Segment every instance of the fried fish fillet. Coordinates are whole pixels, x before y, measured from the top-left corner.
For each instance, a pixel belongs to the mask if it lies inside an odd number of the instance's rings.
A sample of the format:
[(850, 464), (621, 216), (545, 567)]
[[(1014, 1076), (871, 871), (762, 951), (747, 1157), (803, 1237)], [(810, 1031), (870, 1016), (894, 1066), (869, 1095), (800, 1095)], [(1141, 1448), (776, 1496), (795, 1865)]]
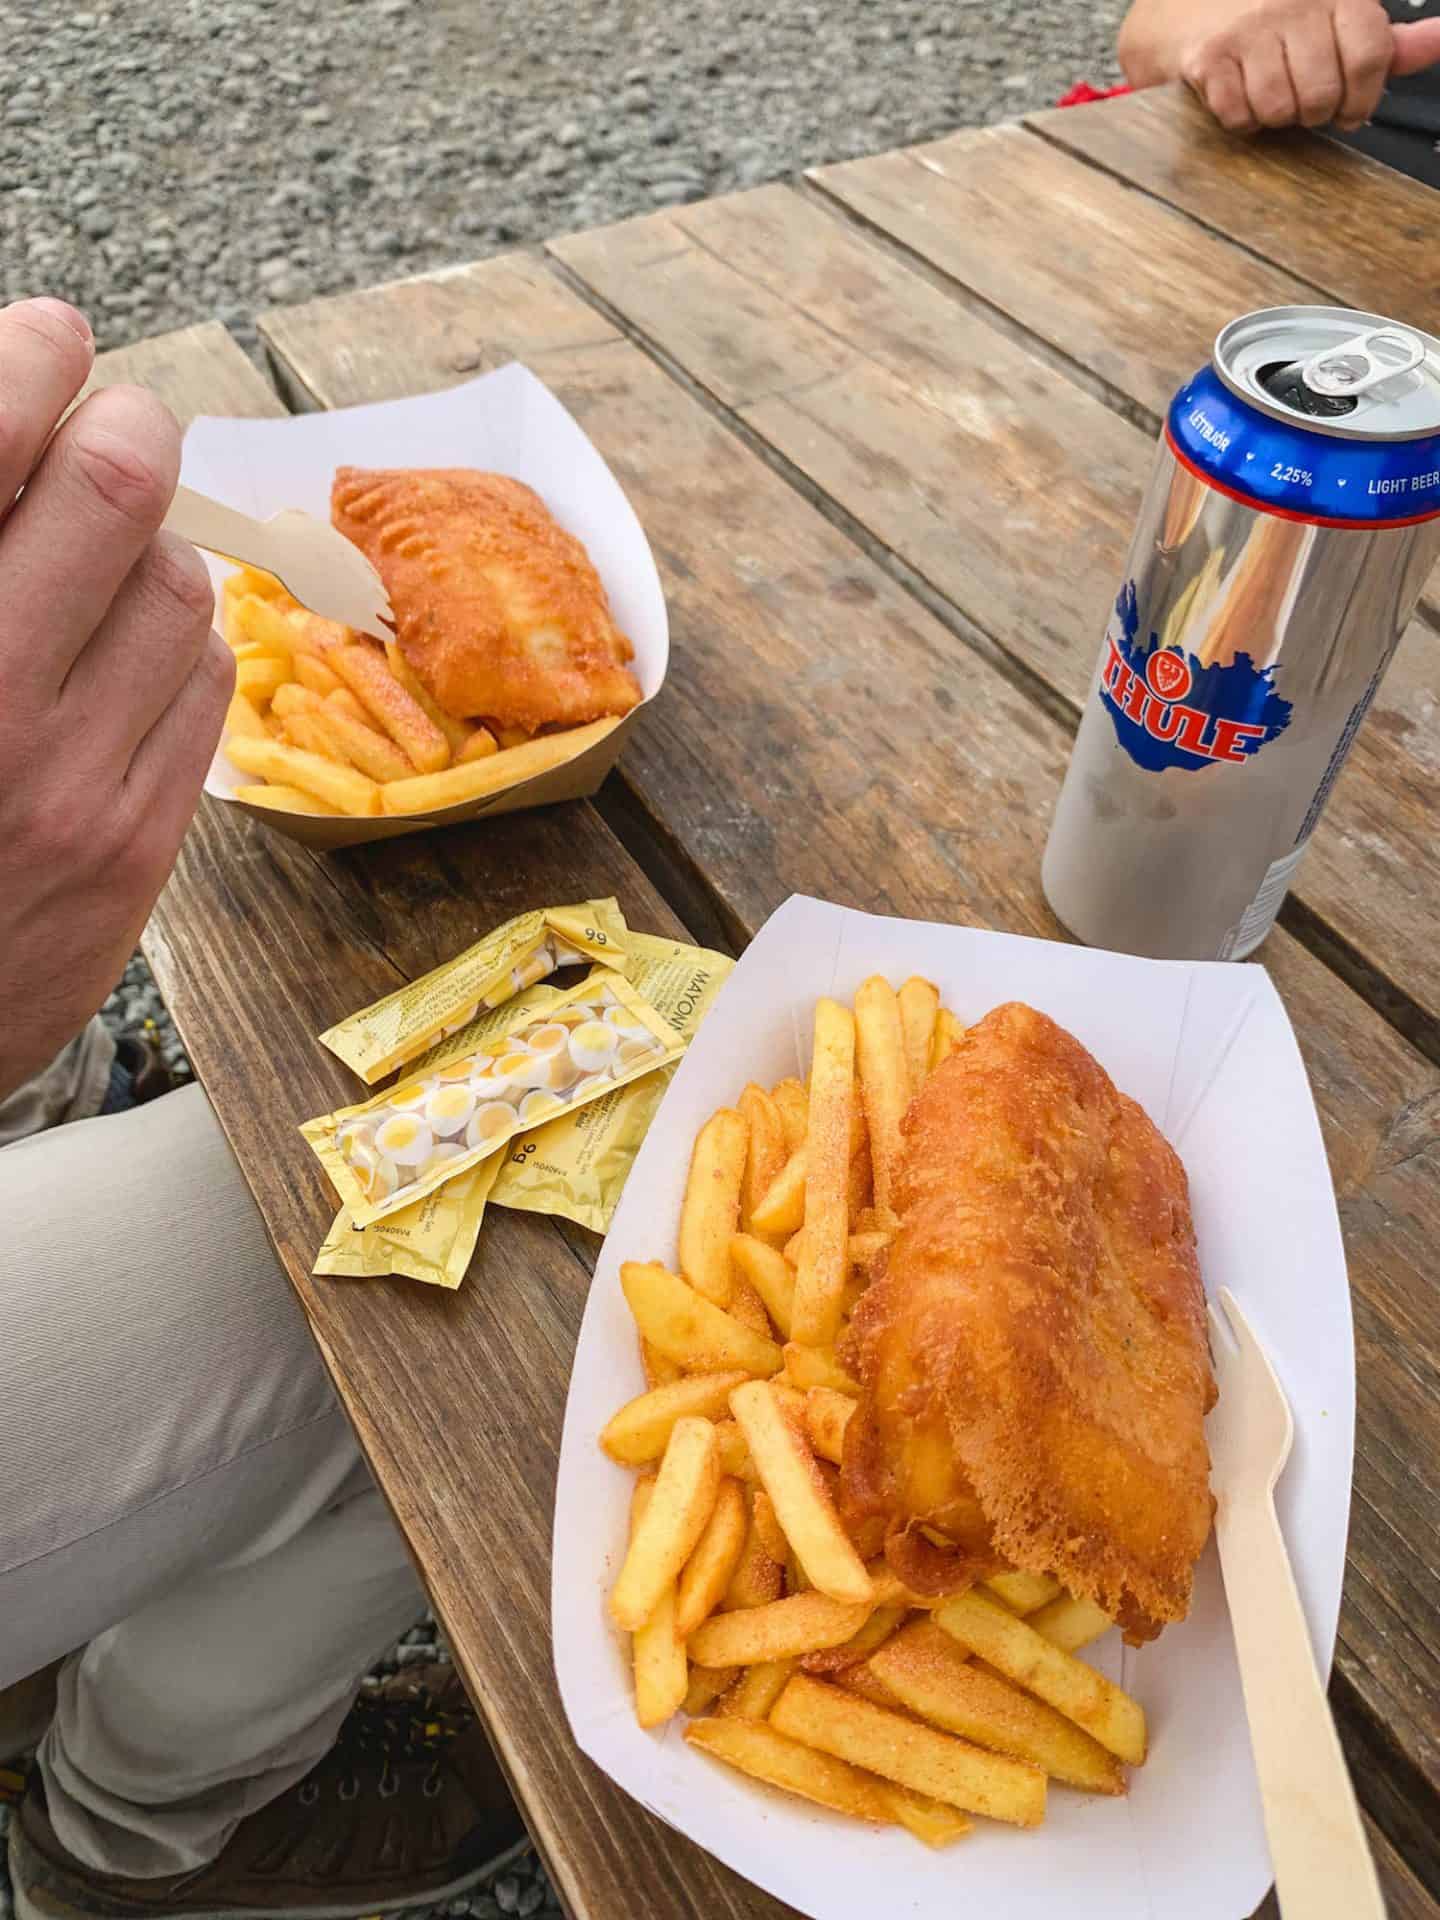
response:
[(456, 718), (479, 718), (531, 732), (549, 724), (574, 725), (626, 712), (639, 703), (642, 691), (627, 665), (634, 650), (612, 618), (603, 585), (581, 542), (560, 527), (536, 492), (511, 477), (469, 470), (366, 470), (340, 468), (332, 487), (332, 517), (335, 527), (363, 551), (381, 575), (396, 615), (398, 644), (407, 661), (441, 707)]
[(1209, 1533), (1213, 1506), (1203, 1419), (1215, 1397), (1186, 1177), (1175, 1153), (1136, 1103), (1123, 1095), (1075, 1038), (1033, 1008), (1014, 1002), (992, 1010), (927, 1081), (909, 1108), (896, 1199), (901, 1222), (884, 1274), (863, 1294), (841, 1357), (864, 1391), (845, 1438), (841, 1503), (852, 1525), (884, 1523), (886, 1559), (914, 1589), (955, 1592), (1003, 1566), (1051, 1574), (1116, 1617), (1133, 1643), (1148, 1639), (1188, 1611), (1194, 1566)]

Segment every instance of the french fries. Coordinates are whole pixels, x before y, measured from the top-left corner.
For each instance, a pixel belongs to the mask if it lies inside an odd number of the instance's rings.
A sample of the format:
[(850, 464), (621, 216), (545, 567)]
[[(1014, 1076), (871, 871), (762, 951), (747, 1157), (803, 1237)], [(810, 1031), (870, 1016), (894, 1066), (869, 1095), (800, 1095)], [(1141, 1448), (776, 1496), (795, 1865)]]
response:
[(752, 1233), (770, 1236), (790, 1235), (798, 1231), (804, 1224), (806, 1177), (806, 1147), (803, 1141), (795, 1149), (752, 1214), (749, 1223)]
[(964, 1032), (963, 1026), (951, 1010), (941, 1007), (937, 1014), (931, 1041), (930, 1068), (932, 1072), (956, 1049)]
[(643, 1369), (648, 1387), (653, 1388), (676, 1381), (682, 1377), (683, 1371), (677, 1362), (657, 1350), (642, 1336), (639, 1341)]
[(262, 595), (250, 592), (236, 598), (229, 605), (226, 636), (232, 646), (254, 641), (278, 657), (289, 658), (301, 643), (301, 630), (297, 622), (298, 608), (288, 597)]
[(262, 657), (241, 659), (237, 662), (235, 684), (237, 693), (258, 704), (267, 703), (289, 677), (288, 661), (266, 654)]
[(856, 1401), (849, 1393), (825, 1386), (817, 1386), (807, 1391), (805, 1409), (806, 1431), (816, 1455), (837, 1465), (842, 1463), (845, 1430), (855, 1410)]
[(929, 1073), (934, 1029), (939, 1007), (939, 991), (933, 983), (915, 976), (905, 982), (898, 994), (911, 1098), (919, 1091)]
[(296, 652), (293, 657), (293, 667), (296, 680), (301, 686), (324, 697), (336, 691), (344, 690), (342, 681), (319, 655)]
[(766, 1553), (779, 1564), (783, 1565), (789, 1557), (791, 1549), (787, 1535), (781, 1526), (771, 1497), (762, 1485), (755, 1488), (752, 1495), (752, 1515), (757, 1536)]
[(686, 1731), (687, 1741), (752, 1777), (849, 1816), (881, 1824), (893, 1818), (883, 1799), (863, 1773), (841, 1761), (783, 1736), (763, 1720), (718, 1717), (693, 1721)]
[(876, 1608), (852, 1637), (837, 1647), (818, 1651), (804, 1656), (801, 1663), (805, 1671), (817, 1674), (839, 1673), (868, 1659), (894, 1635), (905, 1616), (905, 1609), (902, 1605)]
[(647, 1391), (622, 1407), (601, 1430), (600, 1445), (607, 1454), (621, 1464), (642, 1466), (662, 1457), (675, 1421), (686, 1416), (720, 1420), (728, 1410), (729, 1393), (747, 1377), (744, 1373), (732, 1371), (706, 1375), (693, 1375)]
[(770, 1189), (789, 1156), (785, 1130), (780, 1111), (771, 1095), (752, 1082), (742, 1092), (736, 1104), (748, 1128), (747, 1151), (742, 1192), (741, 1218), (746, 1230), (750, 1230), (755, 1210)]
[(1054, 1778), (1092, 1792), (1119, 1796), (1126, 1788), (1118, 1760), (1087, 1733), (1053, 1709), (967, 1659), (959, 1645), (932, 1620), (918, 1620), (870, 1655), (870, 1671), (916, 1715), (973, 1743), (1036, 1764)]
[(803, 1346), (792, 1340), (783, 1349), (785, 1374), (788, 1382), (801, 1392), (822, 1387), (853, 1396), (860, 1392), (859, 1385), (839, 1366), (833, 1347)]
[[(297, 604), (278, 581), (245, 567), (227, 577), (221, 593), (223, 633), (235, 654), (239, 705), (231, 705), (225, 739), (269, 740), (356, 773), (377, 790), (325, 780), (298, 766), (272, 774), (242, 766), (279, 790), (258, 804), (277, 812), (333, 812), (360, 816), (422, 814), (495, 795), (583, 752), (620, 723), (614, 717), (540, 736), (501, 728), (502, 739), (482, 724), (445, 713), (416, 675), (393, 639), (382, 648), (373, 639), (323, 619)], [(312, 696), (318, 705), (295, 702), (296, 692)], [(308, 796), (302, 804), (286, 802), (296, 790)]]
[(744, 1114), (734, 1109), (722, 1109), (710, 1117), (696, 1138), (682, 1208), (679, 1232), (680, 1271), (692, 1287), (720, 1308), (728, 1306), (732, 1297), (731, 1244), (737, 1229), (742, 1181), (745, 1177), (749, 1130)]
[[(402, 751), (406, 760), (417, 775), (433, 775), (449, 765), (452, 752), (445, 736), (395, 677), (380, 647), (363, 641), (335, 648), (326, 655), (326, 662), (353, 693), (378, 726)], [(387, 777), (398, 781), (408, 778), (403, 773)]]
[[(483, 734), (489, 743), (486, 751), (493, 752), (497, 749), (493, 736), (484, 727), (474, 727), (472, 722), (452, 717), (435, 701), (408, 663), (396, 639), (385, 641), (386, 661), (395, 679), (448, 742), (452, 757), (457, 760), (466, 757), (466, 749), (477, 735)], [(467, 757), (483, 757), (477, 753)]]
[(255, 704), (243, 692), (237, 692), (232, 696), (226, 715), (226, 732), (232, 736), (262, 739), (270, 737), (265, 721)]
[(856, 1818), (901, 1825), (933, 1847), (945, 1846), (969, 1831), (971, 1823), (960, 1813), (786, 1738), (757, 1716), (746, 1717), (731, 1714), (728, 1694), (718, 1717), (698, 1721), (687, 1729), (687, 1741), (757, 1780)]
[(841, 1300), (848, 1276), (848, 1200), (855, 1090), (855, 1021), (852, 1012), (832, 999), (821, 999), (816, 1005), (807, 1139), (804, 1224), (806, 1241), (797, 1276), (792, 1316), (792, 1337), (804, 1345), (832, 1345), (839, 1328)]
[(1064, 1651), (1074, 1653), (1102, 1637), (1114, 1624), (1113, 1619), (1091, 1601), (1064, 1593), (1039, 1609), (1026, 1620), (1034, 1631)]
[(763, 1607), (781, 1598), (784, 1590), (784, 1569), (782, 1563), (769, 1554), (755, 1521), (753, 1501), (745, 1542), (722, 1603), (725, 1611), (743, 1611)]
[(871, 1605), (873, 1586), (863, 1564), (840, 1523), (828, 1490), (798, 1425), (789, 1421), (769, 1384), (753, 1380), (731, 1391), (730, 1407), (745, 1437), (763, 1486), (772, 1501), (781, 1526), (807, 1578), (822, 1593), (836, 1601)]
[(804, 1143), (808, 1127), (808, 1095), (802, 1082), (794, 1077), (780, 1081), (771, 1091), (771, 1097), (781, 1118), (787, 1153), (792, 1153)]
[(751, 1480), (756, 1479), (755, 1468), (743, 1435), (733, 1418), (725, 1418), (716, 1422), (716, 1437), (719, 1454), (720, 1471), (727, 1476)]
[(733, 1670), (707, 1668), (691, 1665), (689, 1669), (688, 1686), (681, 1709), (689, 1716), (696, 1717), (706, 1714), (731, 1689), (735, 1676)]
[[(643, 1727), (659, 1725), (670, 1718), (688, 1695), (688, 1672), (685, 1651), (675, 1631), (675, 1587), (673, 1581), (664, 1587), (647, 1618), (631, 1637), (637, 1721)], [(643, 1523), (654, 1494), (656, 1481), (648, 1476), (637, 1484), (631, 1510), (632, 1543)]]
[(731, 1243), (732, 1268), (752, 1286), (762, 1301), (770, 1319), (784, 1338), (789, 1339), (795, 1282), (794, 1270), (779, 1251), (753, 1234), (745, 1233), (734, 1236)]
[[(1145, 1759), (1145, 1716), (1131, 1697), (1073, 1655), (1114, 1623), (1047, 1571), (1003, 1571), (948, 1599), (914, 1592), (884, 1561), (884, 1517), (838, 1502), (847, 1431), (865, 1395), (849, 1368), (873, 1364), (846, 1335), (849, 1318), (884, 1264), (898, 1225), (894, 1201), (907, 1103), (964, 1037), (933, 983), (914, 976), (897, 992), (879, 976), (862, 984), (853, 1013), (833, 1000), (817, 1003), (811, 1080), (748, 1085), (706, 1122), (694, 1144), (678, 1228), (678, 1272), (659, 1262), (624, 1262), (620, 1280), (638, 1332), (648, 1389), (619, 1408), (599, 1435), (608, 1456), (647, 1475), (609, 1609), (632, 1636), (637, 1718), (649, 1727), (684, 1709), (689, 1743), (743, 1773), (869, 1822), (896, 1825), (933, 1848), (962, 1837), (976, 1815), (1027, 1828), (1043, 1820), (1048, 1779), (1106, 1797), (1126, 1792), (1125, 1768)], [(914, 1434), (906, 1465), (917, 1513), (950, 1499), (952, 1465), (938, 1435)], [(276, 702), (282, 726), (316, 718), (302, 685)]]
[(767, 1338), (771, 1337), (772, 1329), (768, 1313), (760, 1296), (747, 1280), (736, 1276), (732, 1282), (733, 1289), (728, 1309), (733, 1317)]
[(674, 1628), (677, 1639), (685, 1642), (721, 1602), (743, 1550), (747, 1529), (745, 1499), (739, 1482), (730, 1478), (721, 1479), (715, 1501), (705, 1528), (680, 1573), (676, 1593)]
[(341, 713), (364, 725), (369, 726), (369, 715), (351, 691), (342, 684), (324, 697), (324, 703), (330, 710)]
[(1011, 1611), (1022, 1616), (1031, 1614), (1061, 1593), (1061, 1584), (1054, 1576), (1021, 1572), (1011, 1572), (991, 1576), (984, 1583), (988, 1590), (1004, 1602)]
[(799, 1673), (790, 1680), (772, 1711), (770, 1725), (797, 1740), (945, 1804), (1020, 1826), (1039, 1825), (1045, 1810), (1046, 1776), (1038, 1767), (977, 1748), (913, 1719), (882, 1709), (849, 1693)]
[(314, 816), (337, 816), (340, 810), (297, 788), (283, 785), (255, 784), (235, 788), (235, 798), (248, 804), (279, 811)]
[(469, 733), (454, 756), (456, 764), (468, 763), (491, 758), (498, 750), (498, 743), (489, 729), (481, 724)]
[(748, 1666), (794, 1657), (844, 1643), (859, 1629), (871, 1611), (868, 1603), (851, 1604), (836, 1601), (817, 1591), (808, 1591), (753, 1607), (716, 1612), (693, 1633), (687, 1646), (690, 1657), (706, 1666)]
[(937, 1849), (950, 1845), (972, 1829), (972, 1822), (955, 1808), (947, 1806), (889, 1782), (879, 1781), (878, 1791), (893, 1820), (931, 1848)]
[(661, 1353), (693, 1371), (743, 1370), (747, 1374), (766, 1377), (781, 1370), (781, 1348), (705, 1299), (679, 1277), (653, 1263), (626, 1262), (621, 1271), (622, 1289), (643, 1337)]
[(762, 1663), (745, 1669), (724, 1694), (717, 1709), (721, 1716), (765, 1720), (795, 1668), (796, 1660), (792, 1657)]
[(238, 769), (276, 784), (295, 786), (350, 816), (377, 816), (381, 810), (379, 785), (365, 776), (312, 752), (307, 752), (276, 741), (231, 737), (225, 744), (226, 755)]
[(331, 735), (320, 723), (318, 711), (294, 707), (290, 712), (279, 719), (280, 737), (283, 743), (343, 767), (350, 764)]
[(520, 745), (503, 749), (481, 760), (449, 766), (442, 771), (388, 783), (384, 790), (384, 811), (390, 815), (426, 814), (498, 793), (575, 758), (606, 737), (621, 721), (616, 717), (607, 717), (575, 728), (536, 737)]
[(708, 1523), (718, 1497), (719, 1475), (713, 1423), (685, 1416), (672, 1429), (650, 1498), (634, 1529), (626, 1558), (611, 1594), (610, 1609), (617, 1626), (633, 1633), (649, 1619), (667, 1588), (672, 1588)]
[(869, 1131), (876, 1213), (889, 1225), (895, 1221), (893, 1196), (902, 1143), (901, 1125), (910, 1097), (904, 1030), (898, 997), (886, 979), (875, 975), (862, 984), (855, 998), (856, 1052), (864, 1109)]
[(1136, 1701), (1104, 1676), (1049, 1641), (997, 1601), (972, 1591), (941, 1602), (932, 1616), (937, 1624), (983, 1661), (1087, 1731), (1099, 1744), (1132, 1766), (1143, 1763), (1146, 1752), (1145, 1714)]
[(888, 1711), (903, 1714), (908, 1712), (896, 1695), (875, 1676), (866, 1663), (845, 1668), (835, 1676), (836, 1683), (846, 1690)]

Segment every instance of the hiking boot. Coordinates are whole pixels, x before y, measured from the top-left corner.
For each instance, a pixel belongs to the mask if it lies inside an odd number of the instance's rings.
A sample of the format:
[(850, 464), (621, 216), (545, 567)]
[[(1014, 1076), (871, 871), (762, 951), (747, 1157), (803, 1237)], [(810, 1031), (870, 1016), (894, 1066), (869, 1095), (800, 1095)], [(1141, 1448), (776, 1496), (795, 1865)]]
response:
[(116, 1062), (130, 1077), (130, 1100), (133, 1105), (144, 1104), (174, 1089), (177, 1084), (176, 1076), (166, 1064), (157, 1044), (146, 1035), (127, 1034), (116, 1038)]
[(524, 1830), (492, 1753), (451, 1667), (412, 1667), (361, 1692), (331, 1752), (304, 1779), (243, 1821), (213, 1863), (181, 1875), (141, 1880), (92, 1872), (67, 1852), (52, 1827), (37, 1774), (11, 1824), (10, 1862), (18, 1920), (278, 1920), (346, 1920), (446, 1900), (504, 1866), (525, 1844)]

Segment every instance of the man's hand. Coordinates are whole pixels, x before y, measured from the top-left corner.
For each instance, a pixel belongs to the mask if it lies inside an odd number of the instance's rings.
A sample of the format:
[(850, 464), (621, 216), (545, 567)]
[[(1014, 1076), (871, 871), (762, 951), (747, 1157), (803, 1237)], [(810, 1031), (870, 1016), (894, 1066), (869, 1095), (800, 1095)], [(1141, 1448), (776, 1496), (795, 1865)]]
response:
[(159, 530), (177, 480), (180, 436), (176, 423), (159, 401), (139, 390), (114, 388), (91, 396), (56, 430), (93, 365), (94, 341), (82, 316), (59, 301), (31, 300), (0, 311), (0, 997), (0, 1098), (45, 1064), (98, 1007), (123, 970), (184, 835), (219, 733), (235, 675), (229, 650), (210, 628), (213, 600), (205, 568), (189, 544)]
[(1316, 126), (1332, 122), (1346, 131), (1362, 125), (1373, 113), (1389, 76), (1409, 74), (1440, 62), (1440, 19), (1393, 25), (1379, 0), (1136, 0), (1119, 34), (1119, 59), (1132, 86), (1144, 87), (1179, 78), (1189, 84), (1223, 126), (1239, 133), (1298, 124)]

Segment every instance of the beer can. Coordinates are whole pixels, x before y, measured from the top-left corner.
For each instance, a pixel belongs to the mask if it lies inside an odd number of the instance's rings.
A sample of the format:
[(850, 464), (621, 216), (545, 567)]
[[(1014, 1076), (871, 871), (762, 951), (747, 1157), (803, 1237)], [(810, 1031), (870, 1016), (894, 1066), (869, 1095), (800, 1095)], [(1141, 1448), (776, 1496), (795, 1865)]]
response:
[(1154, 957), (1243, 959), (1268, 933), (1440, 548), (1440, 340), (1372, 313), (1314, 305), (1254, 312), (1224, 327), (1208, 365), (1184, 385), (1171, 404), (1044, 854), (1041, 883), (1058, 918), (1082, 941)]

